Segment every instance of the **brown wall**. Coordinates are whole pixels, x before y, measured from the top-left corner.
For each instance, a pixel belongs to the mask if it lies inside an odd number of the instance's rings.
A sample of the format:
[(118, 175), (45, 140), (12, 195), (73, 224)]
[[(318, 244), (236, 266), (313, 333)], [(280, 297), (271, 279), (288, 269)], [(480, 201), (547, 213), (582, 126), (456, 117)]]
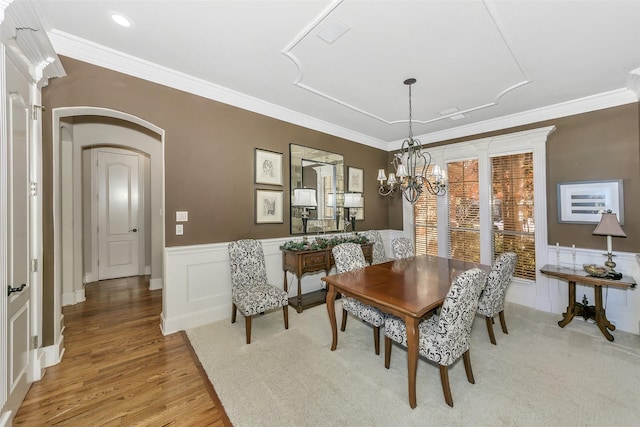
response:
[[(487, 133), (442, 142), (431, 146), (443, 145), (553, 125), (557, 128), (549, 137), (546, 145), (547, 161), (547, 201), (548, 243), (553, 244), (559, 242), (561, 246), (570, 246), (574, 244), (579, 248), (606, 249), (605, 237), (591, 235), (596, 224), (567, 224), (558, 222), (557, 207), (557, 183), (562, 182), (623, 179), (625, 223), (622, 227), (628, 238), (613, 238), (613, 251), (640, 252), (640, 203), (640, 110), (638, 102), (617, 107)], [(401, 218), (401, 206), (394, 206), (395, 212), (390, 213), (390, 221)], [(394, 226), (400, 228), (395, 221)]]
[[(61, 60), (67, 73), (66, 77), (51, 80), (43, 92), (43, 103), (47, 110), (43, 117), (43, 163), (44, 243), (45, 253), (43, 262), (45, 319), (52, 319), (53, 294), (52, 143), (51, 110), (61, 107), (92, 106), (119, 110), (142, 118), (165, 130), (165, 231), (166, 247), (231, 241), (243, 238), (275, 238), (289, 235), (289, 144), (293, 143), (326, 150), (344, 155), (345, 165), (364, 169), (365, 220), (357, 225), (358, 230), (388, 228), (389, 214), (387, 200), (377, 195), (376, 178), (378, 169), (386, 166), (387, 152), (234, 107), (65, 57)], [(254, 185), (254, 148), (260, 148), (283, 153), (285, 220), (283, 224), (254, 224), (254, 204), (255, 188), (275, 188)], [(189, 211), (189, 221), (184, 224), (184, 236), (175, 236), (175, 213), (178, 209)], [(52, 343), (52, 330), (45, 325), (44, 342)]]

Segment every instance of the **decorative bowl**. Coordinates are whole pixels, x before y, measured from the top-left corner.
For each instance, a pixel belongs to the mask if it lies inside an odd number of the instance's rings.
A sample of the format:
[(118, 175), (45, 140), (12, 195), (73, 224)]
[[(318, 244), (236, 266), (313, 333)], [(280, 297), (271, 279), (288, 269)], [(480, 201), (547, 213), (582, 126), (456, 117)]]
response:
[(590, 276), (599, 277), (604, 277), (607, 275), (608, 271), (607, 267), (597, 266), (593, 264), (585, 264), (584, 266), (583, 264), (583, 268)]

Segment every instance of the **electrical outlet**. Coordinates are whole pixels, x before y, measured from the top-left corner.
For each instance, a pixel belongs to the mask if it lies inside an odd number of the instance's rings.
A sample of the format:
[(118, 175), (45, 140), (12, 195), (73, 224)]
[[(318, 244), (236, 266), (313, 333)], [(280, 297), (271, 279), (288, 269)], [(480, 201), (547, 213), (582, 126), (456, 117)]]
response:
[(181, 224), (176, 224), (176, 235), (183, 235), (183, 225)]
[(176, 221), (179, 222), (184, 222), (188, 221), (188, 211), (176, 211)]

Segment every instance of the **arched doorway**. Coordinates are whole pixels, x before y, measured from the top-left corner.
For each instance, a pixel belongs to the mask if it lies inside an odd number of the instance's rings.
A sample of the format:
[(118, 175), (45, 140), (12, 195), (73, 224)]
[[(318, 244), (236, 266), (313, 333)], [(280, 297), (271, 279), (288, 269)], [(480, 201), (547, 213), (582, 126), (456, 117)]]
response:
[[(78, 189), (82, 182), (82, 150), (89, 147), (102, 145), (117, 146), (142, 152), (149, 156), (150, 166), (150, 184), (152, 193), (157, 195), (151, 198), (149, 231), (151, 236), (150, 278), (150, 288), (155, 289), (163, 288), (164, 266), (163, 254), (164, 240), (164, 226), (162, 216), (164, 209), (164, 130), (138, 117), (117, 110), (93, 107), (66, 107), (53, 109), (53, 189), (54, 281), (53, 321), (55, 326), (54, 335), (56, 343), (63, 342), (61, 335), (62, 302), (62, 293), (63, 283), (71, 283), (72, 290), (77, 293), (77, 303), (83, 299), (84, 270), (83, 265), (83, 241), (81, 193)], [(93, 127), (102, 127), (103, 132), (94, 132), (102, 138), (87, 137), (87, 129)], [(131, 132), (139, 134), (141, 138), (130, 138)], [(62, 348), (58, 348), (57, 355), (61, 354)], [(74, 130), (83, 136), (74, 135)], [(104, 132), (107, 127), (111, 132)]]

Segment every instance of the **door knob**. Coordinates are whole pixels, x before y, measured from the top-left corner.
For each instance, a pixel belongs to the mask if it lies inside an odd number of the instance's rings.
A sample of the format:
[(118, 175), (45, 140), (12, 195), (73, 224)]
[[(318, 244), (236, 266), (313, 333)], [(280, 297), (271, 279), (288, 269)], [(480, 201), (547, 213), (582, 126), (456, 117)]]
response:
[(26, 284), (22, 284), (18, 287), (14, 288), (9, 285), (8, 286), (8, 295), (10, 295), (15, 292), (19, 292), (23, 290), (26, 286)]
[(137, 228), (132, 228), (134, 229), (128, 231), (133, 232), (134, 232), (134, 233), (138, 231)]

